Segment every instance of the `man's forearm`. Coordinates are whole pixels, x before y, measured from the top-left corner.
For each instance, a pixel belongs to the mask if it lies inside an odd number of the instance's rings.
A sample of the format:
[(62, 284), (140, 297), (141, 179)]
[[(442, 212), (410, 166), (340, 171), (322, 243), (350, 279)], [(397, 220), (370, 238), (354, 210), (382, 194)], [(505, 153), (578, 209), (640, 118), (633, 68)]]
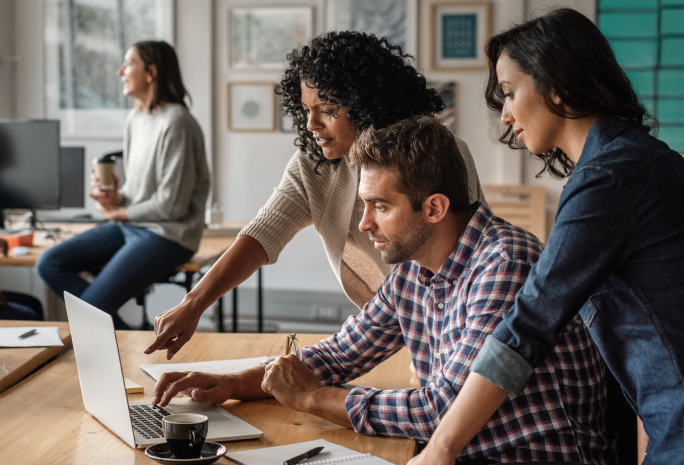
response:
[(231, 398), (238, 400), (255, 400), (273, 397), (262, 390), (261, 384), (264, 377), (265, 368), (264, 364), (259, 366), (251, 368), (235, 374), (227, 375), (231, 377), (231, 384), (233, 391)]
[(349, 391), (342, 388), (334, 387), (324, 387), (315, 391), (309, 395), (306, 401), (304, 411), (324, 419), (342, 426), (351, 428), (353, 427), (345, 406), (346, 397)]

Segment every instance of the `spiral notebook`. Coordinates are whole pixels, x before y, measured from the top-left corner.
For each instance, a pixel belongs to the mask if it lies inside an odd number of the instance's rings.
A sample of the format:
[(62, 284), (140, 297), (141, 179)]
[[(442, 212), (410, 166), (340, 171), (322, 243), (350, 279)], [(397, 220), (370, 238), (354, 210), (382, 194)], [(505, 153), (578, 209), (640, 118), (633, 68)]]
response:
[(281, 465), (287, 460), (317, 447), (324, 447), (323, 451), (316, 456), (302, 462), (301, 465), (329, 465), (341, 463), (352, 465), (393, 465), (387, 461), (369, 454), (363, 454), (358, 452), (322, 439), (318, 440), (268, 448), (237, 452), (229, 452), (224, 456), (231, 461), (240, 465)]

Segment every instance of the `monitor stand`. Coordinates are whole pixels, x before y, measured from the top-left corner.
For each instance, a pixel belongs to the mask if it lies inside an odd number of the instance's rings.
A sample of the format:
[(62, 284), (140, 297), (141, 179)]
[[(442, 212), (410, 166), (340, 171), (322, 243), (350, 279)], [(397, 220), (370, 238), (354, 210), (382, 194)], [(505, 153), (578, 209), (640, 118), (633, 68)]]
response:
[(39, 220), (38, 219), (35, 209), (28, 209), (29, 216), (27, 220), (28, 222), (28, 226), (13, 229), (9, 229), (11, 226), (8, 220), (7, 210), (2, 210), (1, 221), (0, 227), (8, 233), (16, 233), (26, 231), (54, 231), (54, 229), (42, 227), (38, 225)]
[(37, 224), (37, 215), (34, 209), (30, 209), (29, 224), (29, 228), (31, 231), (35, 231), (43, 228), (38, 227)]

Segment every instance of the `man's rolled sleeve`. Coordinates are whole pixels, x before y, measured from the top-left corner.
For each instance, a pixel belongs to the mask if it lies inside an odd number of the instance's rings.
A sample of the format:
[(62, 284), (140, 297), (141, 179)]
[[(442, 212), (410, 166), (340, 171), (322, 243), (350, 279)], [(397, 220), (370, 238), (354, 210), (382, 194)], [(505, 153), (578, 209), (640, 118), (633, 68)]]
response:
[(372, 436), (387, 436), (404, 437), (426, 441), (430, 438), (439, 421), (439, 412), (445, 410), (447, 406), (447, 397), (442, 395), (432, 398), (432, 392), (428, 390), (407, 389), (401, 390), (382, 390), (370, 387), (355, 387), (346, 397), (345, 406), (355, 431), (361, 434)]

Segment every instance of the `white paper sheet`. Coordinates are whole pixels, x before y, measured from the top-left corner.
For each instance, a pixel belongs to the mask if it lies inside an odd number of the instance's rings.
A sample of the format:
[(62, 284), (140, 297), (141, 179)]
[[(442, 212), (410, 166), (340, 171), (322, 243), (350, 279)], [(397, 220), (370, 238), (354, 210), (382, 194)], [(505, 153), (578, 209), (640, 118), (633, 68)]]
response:
[[(23, 327), (0, 327), (0, 347), (43, 347), (64, 346), (60, 336), (58, 326), (25, 326)], [(19, 336), (34, 329), (38, 332), (34, 335), (20, 340)]]
[(237, 452), (228, 452), (225, 457), (231, 461), (243, 465), (280, 465), (285, 461), (317, 447), (324, 447), (323, 452), (303, 462), (302, 465), (312, 465), (318, 462), (328, 464), (343, 463), (351, 465), (391, 465), (391, 463), (377, 457), (369, 456), (325, 440), (318, 440), (281, 446)]
[(221, 360), (186, 363), (170, 363), (162, 364), (140, 365), (141, 369), (152, 378), (157, 381), (163, 373), (174, 371), (194, 371), (214, 374), (235, 373), (260, 365), (262, 361), (266, 360), (270, 357), (264, 357), (230, 360)]

